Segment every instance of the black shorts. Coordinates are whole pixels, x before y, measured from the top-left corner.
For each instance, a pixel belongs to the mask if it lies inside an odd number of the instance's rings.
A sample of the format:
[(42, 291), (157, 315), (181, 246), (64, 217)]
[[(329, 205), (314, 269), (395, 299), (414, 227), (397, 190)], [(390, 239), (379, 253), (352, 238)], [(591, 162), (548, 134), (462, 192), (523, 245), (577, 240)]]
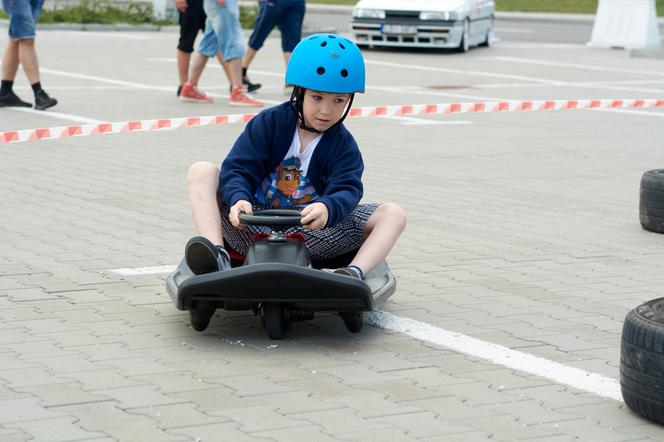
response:
[(178, 46), (178, 50), (188, 53), (192, 53), (194, 49), (194, 43), (199, 31), (204, 31), (205, 29), (206, 15), (203, 8), (203, 0), (187, 0), (188, 6), (184, 13), (179, 13), (180, 34)]
[[(369, 218), (380, 205), (376, 203), (359, 204), (349, 215), (334, 226), (319, 230), (311, 231), (305, 230), (301, 227), (291, 227), (286, 230), (285, 234), (301, 234), (305, 239), (305, 245), (311, 261), (318, 261), (336, 257), (360, 247), (364, 241), (365, 226)], [(270, 234), (271, 228), (262, 226), (248, 225), (242, 229), (238, 229), (232, 226), (229, 219), (229, 210), (225, 205), (221, 204), (220, 212), (222, 219), (223, 235), (225, 244), (242, 255), (246, 254), (256, 234)], [(259, 210), (266, 207), (255, 206), (253, 210)]]

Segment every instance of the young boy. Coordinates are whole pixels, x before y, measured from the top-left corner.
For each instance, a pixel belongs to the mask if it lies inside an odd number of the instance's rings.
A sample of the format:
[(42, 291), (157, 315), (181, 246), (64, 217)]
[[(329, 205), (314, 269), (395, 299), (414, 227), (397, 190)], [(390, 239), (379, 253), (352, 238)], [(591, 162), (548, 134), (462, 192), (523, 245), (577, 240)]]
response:
[[(252, 214), (254, 208), (305, 206), (301, 211), (301, 227), (290, 228), (304, 236), (306, 248), (312, 261), (328, 258), (359, 248), (351, 264), (334, 272), (361, 279), (386, 257), (407, 224), (404, 211), (395, 203), (359, 204), (363, 191), (362, 181), (363, 161), (355, 140), (342, 123), (352, 105), (354, 94), (365, 90), (365, 70), (362, 55), (355, 44), (339, 35), (317, 34), (302, 40), (294, 50), (287, 68), (286, 83), (295, 86), (290, 101), (261, 112), (249, 122), (219, 169), (211, 163), (199, 162), (190, 167), (188, 177), (188, 189), (195, 225), (200, 235), (188, 241), (185, 251), (185, 260), (195, 274), (230, 269), (230, 262), (224, 243), (240, 253), (246, 253), (255, 234), (270, 230), (264, 227), (240, 225), (239, 213)], [(288, 185), (291, 180), (297, 180), (297, 186)]]

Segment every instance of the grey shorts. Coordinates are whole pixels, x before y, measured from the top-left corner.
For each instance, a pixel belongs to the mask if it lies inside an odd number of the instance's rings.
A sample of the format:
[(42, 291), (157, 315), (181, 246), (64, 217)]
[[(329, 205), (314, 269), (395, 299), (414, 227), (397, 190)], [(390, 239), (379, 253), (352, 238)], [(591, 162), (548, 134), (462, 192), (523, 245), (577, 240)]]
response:
[[(364, 233), (366, 224), (369, 218), (380, 205), (376, 203), (359, 204), (349, 215), (334, 226), (320, 230), (308, 231), (299, 226), (287, 228), (286, 234), (301, 234), (305, 239), (305, 246), (312, 261), (318, 261), (335, 257), (356, 249), (360, 247), (365, 239)], [(229, 219), (229, 209), (223, 204), (220, 210), (222, 219), (223, 235), (225, 244), (245, 256), (256, 234), (270, 234), (271, 228), (264, 226), (247, 225), (242, 230), (233, 227)], [(254, 210), (264, 209), (264, 207), (256, 206)]]

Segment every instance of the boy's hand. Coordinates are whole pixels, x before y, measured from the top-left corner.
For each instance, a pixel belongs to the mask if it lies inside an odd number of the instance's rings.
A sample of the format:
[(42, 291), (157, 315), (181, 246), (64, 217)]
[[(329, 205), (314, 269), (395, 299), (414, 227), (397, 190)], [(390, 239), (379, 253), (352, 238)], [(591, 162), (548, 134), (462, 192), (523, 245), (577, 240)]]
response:
[(239, 214), (244, 213), (252, 216), (253, 212), (252, 206), (250, 202), (245, 200), (238, 200), (231, 208), (229, 214), (229, 218), (233, 226), (237, 228), (242, 228), (244, 225), (240, 223)]
[(175, 5), (179, 12), (185, 12), (187, 8), (187, 0), (175, 0)]
[(301, 212), (301, 222), (305, 230), (319, 230), (324, 228), (327, 223), (329, 215), (326, 205), (322, 203), (312, 203), (304, 208)]

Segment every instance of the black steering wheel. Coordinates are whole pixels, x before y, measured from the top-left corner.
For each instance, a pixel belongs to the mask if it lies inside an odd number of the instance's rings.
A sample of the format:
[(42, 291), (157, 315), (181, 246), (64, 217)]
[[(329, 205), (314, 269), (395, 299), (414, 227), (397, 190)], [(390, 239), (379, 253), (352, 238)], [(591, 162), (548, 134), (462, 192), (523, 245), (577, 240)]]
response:
[(271, 226), (275, 226), (288, 227), (301, 225), (301, 211), (288, 209), (267, 209), (263, 210), (254, 211), (252, 216), (242, 213), (238, 215), (241, 222), (248, 225)]

